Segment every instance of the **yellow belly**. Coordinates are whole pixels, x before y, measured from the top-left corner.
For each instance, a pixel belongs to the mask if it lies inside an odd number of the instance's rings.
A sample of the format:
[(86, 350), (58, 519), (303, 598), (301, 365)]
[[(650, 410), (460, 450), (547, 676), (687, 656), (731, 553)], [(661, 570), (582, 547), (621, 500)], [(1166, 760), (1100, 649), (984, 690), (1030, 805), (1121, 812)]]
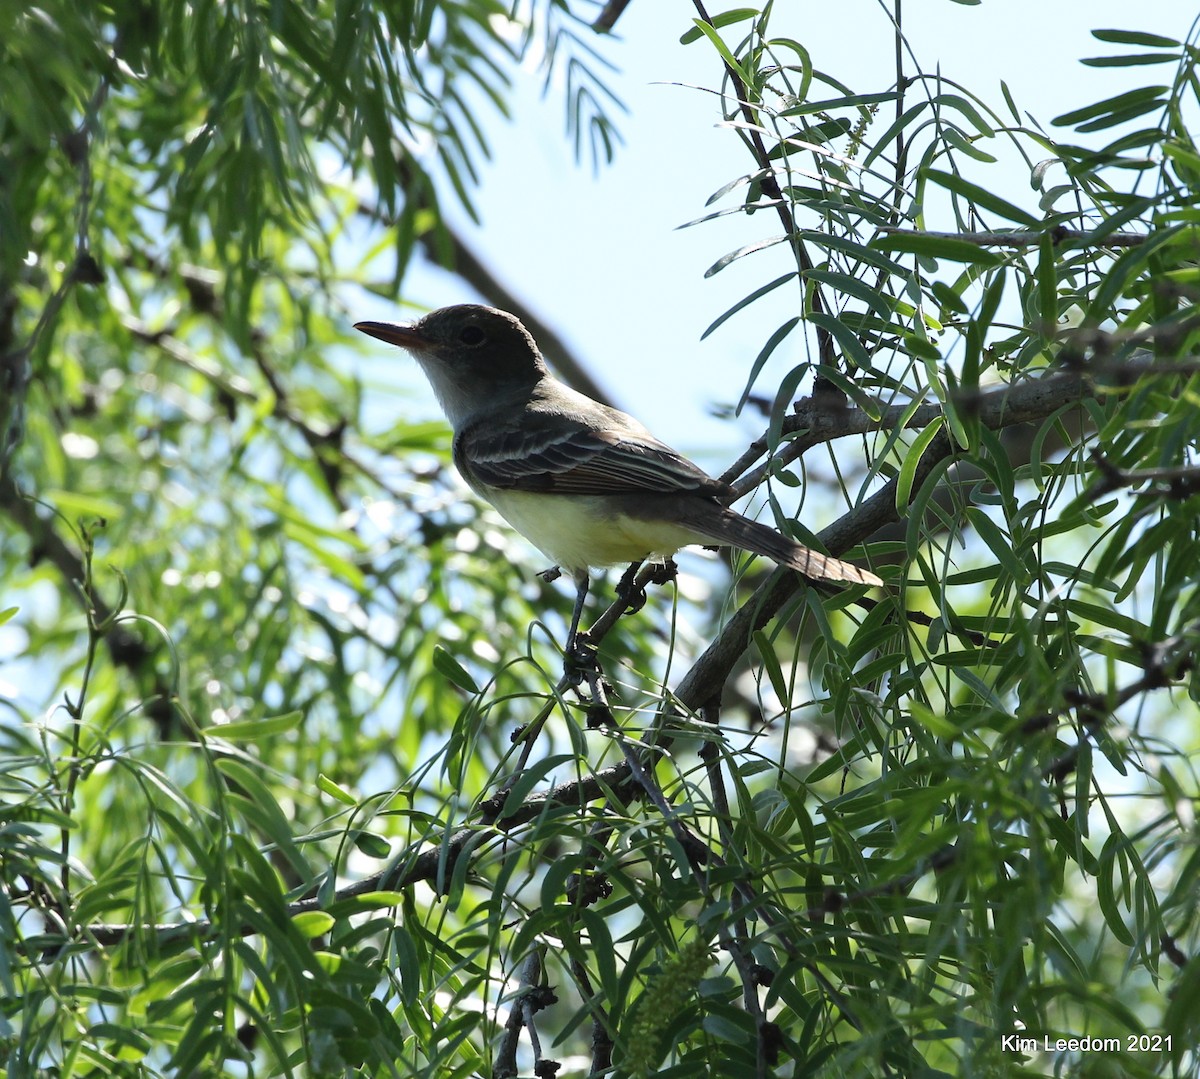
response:
[(681, 526), (612, 512), (610, 502), (602, 497), (490, 490), (487, 496), (500, 514), (519, 532), (563, 570), (572, 571), (669, 556), (683, 546), (704, 541), (702, 537)]

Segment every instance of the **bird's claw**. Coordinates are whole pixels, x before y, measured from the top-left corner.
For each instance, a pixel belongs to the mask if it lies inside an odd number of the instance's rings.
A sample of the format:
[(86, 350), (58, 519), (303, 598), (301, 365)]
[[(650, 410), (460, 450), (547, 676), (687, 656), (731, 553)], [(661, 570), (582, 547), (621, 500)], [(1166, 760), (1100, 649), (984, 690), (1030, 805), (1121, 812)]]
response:
[(564, 650), (564, 673), (572, 686), (578, 687), (585, 679), (591, 682), (593, 678), (602, 674), (598, 659), (598, 649), (585, 633), (577, 633)]

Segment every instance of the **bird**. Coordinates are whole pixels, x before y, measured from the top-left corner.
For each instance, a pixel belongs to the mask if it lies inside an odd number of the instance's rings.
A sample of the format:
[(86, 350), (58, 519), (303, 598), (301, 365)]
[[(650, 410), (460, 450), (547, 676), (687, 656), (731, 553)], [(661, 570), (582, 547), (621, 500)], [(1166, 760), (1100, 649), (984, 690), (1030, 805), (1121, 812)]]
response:
[(420, 365), (453, 431), (452, 460), (465, 483), (552, 562), (547, 580), (565, 570), (574, 580), (576, 594), (565, 654), (574, 655), (592, 569), (622, 564), (666, 560), (684, 545), (731, 546), (764, 556), (812, 580), (874, 586), (883, 584), (873, 572), (798, 544), (775, 530), (728, 508), (736, 492), (660, 440), (632, 416), (582, 394), (553, 377), (532, 335), (515, 315), (479, 304), (458, 304), (433, 310), (412, 323), (356, 322), (355, 330), (408, 351)]

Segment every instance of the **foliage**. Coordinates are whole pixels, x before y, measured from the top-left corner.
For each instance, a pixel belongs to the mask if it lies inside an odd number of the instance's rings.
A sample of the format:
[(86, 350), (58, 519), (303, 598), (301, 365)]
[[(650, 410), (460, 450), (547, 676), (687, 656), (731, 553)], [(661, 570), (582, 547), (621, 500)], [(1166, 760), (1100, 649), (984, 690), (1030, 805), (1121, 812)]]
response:
[[(416, 255), (449, 261), (458, 243), (437, 210), (446, 190), (468, 205), (488, 126), (477, 101), (505, 115), (511, 63), (521, 52), (567, 66), (569, 136), (604, 158), (616, 138), (580, 4), (530, 4), (515, 29), (496, 3), (149, 3), (7, 7), (1, 13), (0, 245), (1, 647), (0, 1062), (5, 1074), (485, 1075), (600, 1071), (611, 1056), (619, 1075), (1166, 1074), (1195, 1072), (1197, 954), (1196, 734), (1200, 466), (1195, 462), (1200, 238), (1197, 39), (1101, 29), (1099, 66), (1151, 70), (1157, 80), (1038, 126), (1002, 86), (1000, 105), (905, 62), (874, 85), (851, 87), (819, 69), (770, 5), (697, 20), (685, 37), (710, 53), (739, 173), (712, 200), (743, 221), (745, 240), (709, 273), (775, 248), (791, 262), (718, 319), (752, 323), (766, 294), (790, 292), (794, 308), (746, 371), (747, 399), (777, 349), (805, 356), (770, 394), (765, 437), (742, 461), (743, 489), (764, 486), (785, 528), (809, 488), (834, 475), (849, 507), (820, 537), (886, 577), (886, 591), (828, 596), (742, 563), (732, 599), (669, 617), (661, 590), (632, 618), (606, 612), (602, 659), (617, 693), (585, 710), (558, 671), (563, 597), (537, 580), (516, 589), (509, 541), (489, 512), (460, 497), (442, 426), (379, 420), (383, 381), (346, 359), (344, 304), (352, 286), (394, 295)], [(1024, 161), (1034, 193), (1024, 199), (993, 180), (1003, 159)], [(1116, 1039), (1093, 1053), (1049, 1048), (1059, 1038)], [(348, 266), (343, 239), (367, 235), (368, 257)]]

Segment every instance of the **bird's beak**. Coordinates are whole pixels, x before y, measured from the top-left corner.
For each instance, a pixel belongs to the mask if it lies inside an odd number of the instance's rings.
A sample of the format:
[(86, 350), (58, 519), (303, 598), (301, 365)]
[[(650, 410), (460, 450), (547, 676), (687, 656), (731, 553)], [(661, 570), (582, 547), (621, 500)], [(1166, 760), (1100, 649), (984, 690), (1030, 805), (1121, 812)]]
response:
[(365, 321), (354, 324), (355, 329), (387, 343), (411, 350), (420, 350), (428, 348), (431, 342), (417, 331), (414, 324), (396, 324)]

